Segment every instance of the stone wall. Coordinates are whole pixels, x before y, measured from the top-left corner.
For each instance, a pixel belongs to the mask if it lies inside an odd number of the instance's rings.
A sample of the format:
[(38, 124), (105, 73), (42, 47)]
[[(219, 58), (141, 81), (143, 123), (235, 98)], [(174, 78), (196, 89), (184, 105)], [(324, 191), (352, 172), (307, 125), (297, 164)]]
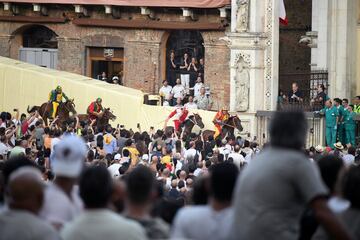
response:
[[(75, 25), (70, 22), (54, 24), (40, 24), (47, 27), (56, 33), (58, 42), (58, 60), (57, 69), (61, 70), (86, 75), (88, 66), (87, 59), (87, 47), (124, 48), (124, 85), (141, 90), (147, 93), (157, 93), (162, 81), (164, 69), (166, 65), (164, 56), (166, 49), (166, 41), (170, 32), (161, 30), (143, 29), (128, 29), (93, 27), (83, 27)], [(229, 50), (225, 43), (218, 39), (225, 36), (225, 31), (202, 31), (205, 48), (205, 84), (210, 87), (214, 103), (213, 108), (217, 110), (221, 106), (229, 104)], [(17, 59), (19, 59), (19, 49), (22, 45), (22, 31), (33, 25), (29, 23), (5, 22), (0, 22), (0, 55)], [(159, 12), (156, 13), (157, 20), (166, 21), (185, 21), (181, 14), (181, 10), (176, 12), (172, 9), (171, 11)], [(198, 12), (199, 21), (220, 22), (218, 10), (204, 10), (204, 12)], [(57, 9), (49, 9), (49, 17), (59, 17), (66, 16), (70, 19), (74, 18), (73, 8), (60, 7)], [(127, 11), (121, 13), (121, 18), (130, 19), (134, 19), (145, 18), (137, 12), (134, 12), (132, 8)], [(92, 18), (109, 18), (100, 11), (90, 8), (89, 11)], [(37, 15), (29, 8), (25, 7), (21, 7), (21, 15), (32, 16)], [(0, 9), (0, 15), (8, 15), (10, 14)]]

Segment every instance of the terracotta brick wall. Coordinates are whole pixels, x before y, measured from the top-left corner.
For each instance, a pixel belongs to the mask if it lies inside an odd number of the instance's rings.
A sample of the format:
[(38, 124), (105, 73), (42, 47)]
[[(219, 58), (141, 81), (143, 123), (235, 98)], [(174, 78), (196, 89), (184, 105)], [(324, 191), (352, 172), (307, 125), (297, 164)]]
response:
[[(70, 21), (66, 23), (52, 24), (42, 24), (55, 32), (58, 37), (58, 63), (57, 68), (61, 70), (86, 75), (88, 66), (86, 52), (87, 47), (93, 47), (124, 48), (124, 85), (130, 87), (138, 89), (148, 93), (157, 93), (162, 81), (165, 64), (164, 61), (165, 42), (169, 33), (165, 31), (147, 29), (142, 30), (93, 27), (78, 27)], [(205, 84), (210, 87), (214, 103), (213, 108), (216, 110), (225, 104), (229, 105), (229, 94), (230, 90), (229, 79), (229, 50), (225, 43), (218, 40), (225, 35), (225, 31), (201, 31), (204, 40), (205, 52)], [(19, 49), (22, 44), (22, 31), (32, 24), (25, 23), (5, 22), (0, 22), (0, 55), (17, 59), (19, 58)], [(181, 15), (181, 11), (167, 10), (169, 11), (156, 13), (157, 18), (163, 21), (184, 21)], [(218, 10), (207, 10), (199, 13), (199, 19), (211, 22), (220, 22)], [(49, 9), (49, 17), (59, 17), (63, 16), (74, 17), (73, 9), (64, 7), (56, 9)], [(121, 13), (121, 18), (145, 18), (139, 14), (140, 10), (135, 13), (132, 8), (127, 11)], [(105, 16), (102, 11), (97, 11), (90, 9), (91, 18), (107, 18), (110, 16)], [(20, 14), (28, 16), (37, 15), (29, 8), (22, 9)], [(0, 9), (0, 15), (5, 15), (10, 14)]]

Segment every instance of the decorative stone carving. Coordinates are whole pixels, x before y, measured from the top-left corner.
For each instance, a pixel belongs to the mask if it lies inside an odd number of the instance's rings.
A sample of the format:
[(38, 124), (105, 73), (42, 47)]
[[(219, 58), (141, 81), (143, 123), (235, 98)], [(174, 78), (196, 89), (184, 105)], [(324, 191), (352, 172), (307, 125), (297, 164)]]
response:
[(248, 64), (247, 64), (242, 56), (240, 56), (236, 63), (236, 73), (234, 81), (235, 83), (235, 110), (241, 112), (247, 111), (249, 106), (249, 99), (250, 77), (249, 73)]
[(249, 11), (249, 1), (251, 0), (237, 0), (237, 5), (236, 22), (236, 31), (239, 32), (246, 32), (248, 29)]

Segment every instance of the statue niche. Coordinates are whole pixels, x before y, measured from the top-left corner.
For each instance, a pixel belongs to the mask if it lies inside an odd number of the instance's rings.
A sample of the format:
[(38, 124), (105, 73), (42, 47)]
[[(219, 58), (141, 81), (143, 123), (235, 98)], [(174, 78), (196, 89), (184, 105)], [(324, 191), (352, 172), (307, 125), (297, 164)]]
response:
[(249, 11), (249, 0), (237, 0), (237, 7), (236, 20), (236, 31), (239, 32), (246, 32), (248, 29)]
[(236, 74), (234, 78), (235, 86), (235, 111), (243, 112), (248, 110), (249, 106), (249, 96), (250, 80), (249, 69), (242, 56), (241, 55), (236, 63), (235, 70), (236, 68)]

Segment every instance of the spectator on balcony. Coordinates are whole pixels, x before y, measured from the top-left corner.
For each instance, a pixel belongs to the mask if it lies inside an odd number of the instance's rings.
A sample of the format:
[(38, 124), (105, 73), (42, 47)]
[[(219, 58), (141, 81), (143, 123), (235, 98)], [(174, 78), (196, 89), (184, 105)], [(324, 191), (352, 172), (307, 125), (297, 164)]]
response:
[(174, 50), (171, 50), (170, 52), (170, 56), (168, 61), (167, 62), (167, 78), (171, 87), (173, 87), (176, 83), (176, 71), (178, 67), (178, 65), (175, 59), (175, 54)]
[(197, 62), (195, 57), (192, 57), (191, 61), (187, 69), (190, 74), (190, 80), (189, 87), (192, 88), (193, 88), (197, 79), (198, 75), (198, 71)]
[(324, 84), (319, 84), (317, 88), (317, 94), (315, 98), (311, 100), (311, 104), (316, 107), (323, 108), (324, 108), (325, 104), (325, 103), (329, 98), (325, 92), (325, 88)]
[(210, 110), (211, 108), (212, 103), (210, 97), (206, 95), (206, 91), (204, 85), (200, 90), (200, 95), (196, 96), (194, 100), (198, 107), (198, 109), (206, 110)]
[(190, 63), (188, 54), (186, 53), (185, 53), (179, 68), (180, 68), (181, 74), (180, 73), (181, 83), (186, 90), (186, 93), (188, 93), (189, 89), (190, 77), (190, 73), (189, 75), (188, 68)]
[(189, 96), (188, 103), (187, 102), (184, 106), (188, 109), (198, 109), (198, 107), (196, 103), (195, 104), (194, 100), (192, 96)]
[(196, 85), (195, 83), (193, 90), (194, 88), (194, 97), (196, 97), (200, 95), (200, 91), (201, 89), (204, 85), (200, 76), (197, 78)]
[(161, 87), (159, 91), (159, 95), (163, 98), (163, 105), (171, 105), (172, 93), (171, 95), (172, 88), (169, 84), (168, 86), (168, 81), (166, 80), (163, 81), (163, 86)]
[(204, 81), (204, 60), (202, 57), (199, 61), (198, 72), (198, 76), (201, 77), (202, 81)]
[(185, 89), (185, 88), (182, 84), (181, 80), (179, 79), (176, 80), (176, 85), (172, 88), (171, 93), (173, 96), (173, 105), (177, 104), (176, 103), (176, 101), (179, 97), (182, 101), (183, 100), (186, 94)]
[(304, 98), (303, 94), (299, 89), (299, 87), (297, 83), (295, 82), (293, 83), (292, 84), (292, 89), (289, 93), (288, 95), (288, 99), (289, 103), (299, 103), (303, 102), (303, 98)]

